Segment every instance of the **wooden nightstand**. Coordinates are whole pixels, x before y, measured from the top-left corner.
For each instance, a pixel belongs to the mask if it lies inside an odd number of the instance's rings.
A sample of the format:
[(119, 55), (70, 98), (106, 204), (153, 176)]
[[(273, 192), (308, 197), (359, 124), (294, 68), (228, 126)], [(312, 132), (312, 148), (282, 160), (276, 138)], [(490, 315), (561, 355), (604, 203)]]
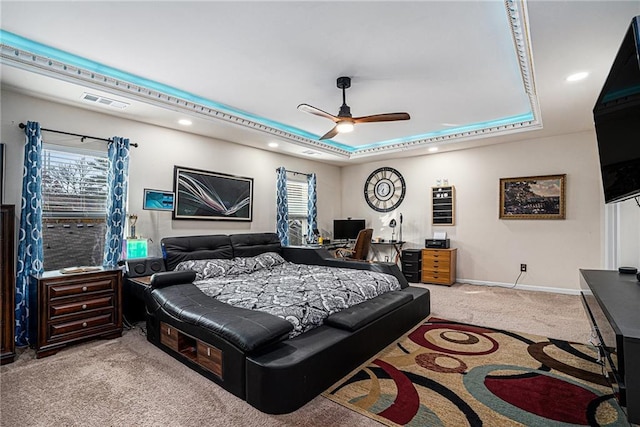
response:
[(33, 318), (30, 324), (30, 336), (38, 358), (54, 354), (65, 346), (78, 341), (99, 337), (106, 338), (114, 338), (122, 335), (122, 311), (121, 300), (122, 274), (120, 270), (101, 270), (71, 274), (63, 274), (57, 271), (44, 273), (39, 276), (31, 276), (30, 287), (30, 305)]
[(422, 249), (422, 282), (435, 284), (452, 285), (456, 279), (456, 259), (457, 249)]

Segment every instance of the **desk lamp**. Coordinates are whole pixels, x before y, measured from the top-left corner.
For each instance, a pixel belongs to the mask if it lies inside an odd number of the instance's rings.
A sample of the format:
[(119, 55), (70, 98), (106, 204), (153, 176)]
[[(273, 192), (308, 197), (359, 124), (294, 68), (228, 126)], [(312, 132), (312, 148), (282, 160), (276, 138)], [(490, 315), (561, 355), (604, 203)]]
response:
[(393, 228), (392, 229), (392, 231), (391, 242), (395, 242), (394, 236), (395, 234), (396, 220), (394, 219), (393, 218), (390, 222), (389, 227)]

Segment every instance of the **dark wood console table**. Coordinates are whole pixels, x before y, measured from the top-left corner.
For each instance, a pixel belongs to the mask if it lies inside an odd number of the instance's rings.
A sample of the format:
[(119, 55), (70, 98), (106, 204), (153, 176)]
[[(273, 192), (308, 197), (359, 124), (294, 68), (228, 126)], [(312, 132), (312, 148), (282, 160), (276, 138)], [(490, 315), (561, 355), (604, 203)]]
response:
[(593, 336), (597, 341), (600, 352), (609, 374), (609, 379), (621, 406), (625, 408), (629, 421), (636, 424), (640, 423), (640, 284), (635, 275), (621, 274), (612, 270), (580, 270), (581, 274), (582, 300), (593, 329)]

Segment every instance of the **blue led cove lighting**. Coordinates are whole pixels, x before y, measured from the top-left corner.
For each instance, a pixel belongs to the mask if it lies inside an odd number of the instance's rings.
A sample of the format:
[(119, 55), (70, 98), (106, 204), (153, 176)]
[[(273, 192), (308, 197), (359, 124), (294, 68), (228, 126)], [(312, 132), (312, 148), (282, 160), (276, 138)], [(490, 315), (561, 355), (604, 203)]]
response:
[[(82, 57), (25, 38), (16, 34), (0, 29), (0, 42), (6, 46), (54, 60), (67, 65), (129, 83), (139, 87), (156, 91), (165, 95), (197, 104), (265, 126), (303, 138), (317, 141), (320, 136), (310, 132), (253, 114), (152, 80), (92, 61)], [(367, 150), (382, 149), (389, 146), (398, 145), (468, 132), (472, 133), (480, 130), (512, 125), (535, 120), (532, 110), (520, 115), (435, 131), (417, 135), (382, 141), (356, 147), (351, 146), (331, 140), (325, 140), (321, 143), (352, 154)]]

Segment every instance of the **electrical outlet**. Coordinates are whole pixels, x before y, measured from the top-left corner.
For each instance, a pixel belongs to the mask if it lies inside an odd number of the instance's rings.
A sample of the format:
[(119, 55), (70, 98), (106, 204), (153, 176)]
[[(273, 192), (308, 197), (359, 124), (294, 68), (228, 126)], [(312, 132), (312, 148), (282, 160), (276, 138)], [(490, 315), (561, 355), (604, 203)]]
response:
[(527, 270), (527, 264), (521, 264), (520, 267), (520, 271), (522, 272), (526, 272)]

